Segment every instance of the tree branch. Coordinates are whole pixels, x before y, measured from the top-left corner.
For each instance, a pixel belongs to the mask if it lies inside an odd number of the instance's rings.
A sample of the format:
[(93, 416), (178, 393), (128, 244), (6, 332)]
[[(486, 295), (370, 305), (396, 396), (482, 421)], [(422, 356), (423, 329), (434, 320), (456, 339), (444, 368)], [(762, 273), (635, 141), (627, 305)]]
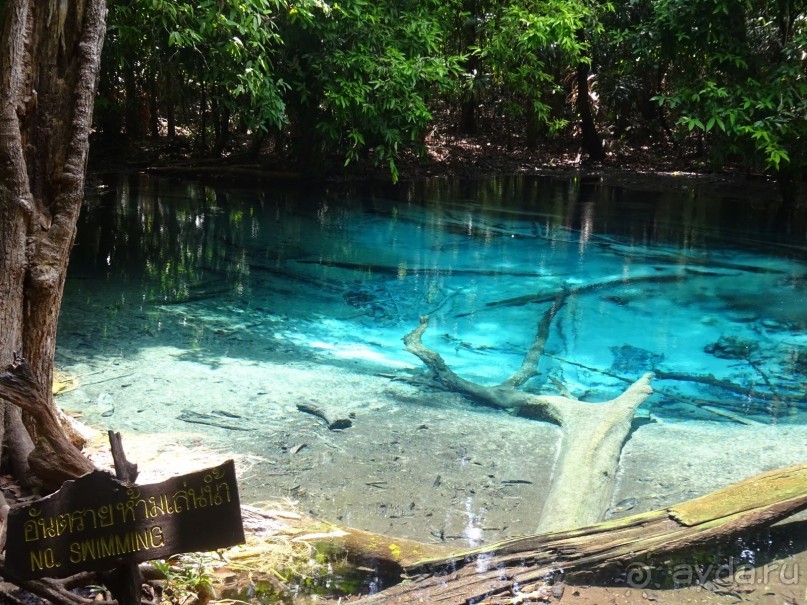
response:
[(422, 316), (418, 326), (404, 337), (404, 343), (407, 350), (419, 358), (429, 368), (431, 379), (446, 390), (458, 392), (473, 400), (486, 406), (515, 412), (531, 404), (533, 412), (552, 423), (561, 424), (562, 418), (551, 399), (535, 400), (535, 396), (520, 392), (508, 381), (496, 386), (484, 386), (465, 380), (452, 371), (439, 354), (425, 347), (422, 342), (422, 336), (428, 326), (428, 316)]
[(516, 389), (536, 374), (536, 367), (543, 352), (553, 319), (566, 300), (566, 293), (561, 293), (539, 321), (534, 341), (519, 370), (498, 386), (484, 386), (463, 379), (451, 370), (441, 356), (423, 345), (422, 336), (428, 326), (428, 318), (422, 317), (418, 327), (404, 337), (405, 348), (426, 364), (433, 380), (443, 388), (456, 392), (489, 406), (556, 423), (562, 428), (561, 446), (549, 489), (541, 512), (538, 532), (553, 531), (586, 525), (602, 519), (611, 499), (621, 450), (629, 434), (633, 417), (637, 408), (653, 392), (650, 384), (651, 374), (645, 374), (618, 397), (602, 403), (582, 402), (563, 395), (534, 395)]
[(520, 387), (533, 377), (537, 375), (537, 370), (540, 359), (543, 354), (553, 319), (563, 306), (567, 300), (568, 294), (568, 290), (564, 290), (557, 295), (552, 305), (544, 313), (538, 324), (535, 337), (531, 347), (525, 356), (522, 365), (523, 366), (501, 385), (516, 388)]

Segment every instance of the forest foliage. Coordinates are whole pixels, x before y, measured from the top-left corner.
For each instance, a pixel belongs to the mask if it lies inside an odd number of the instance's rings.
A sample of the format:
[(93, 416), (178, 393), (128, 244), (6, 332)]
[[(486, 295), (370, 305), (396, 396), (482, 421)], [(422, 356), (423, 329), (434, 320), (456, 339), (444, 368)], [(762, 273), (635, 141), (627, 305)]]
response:
[(200, 151), (220, 156), (234, 137), (251, 139), (253, 153), (269, 146), (300, 166), (322, 165), (324, 158), (337, 158), (340, 165), (364, 160), (386, 166), (397, 179), (396, 161), (406, 152), (421, 153), (430, 132), (449, 123), (460, 134), (509, 131), (521, 145), (534, 146), (590, 130), (597, 138), (582, 137), (582, 150), (595, 158), (597, 145), (621, 143), (634, 146), (666, 145), (701, 156), (706, 166), (717, 169), (730, 165), (801, 181), (806, 170), (802, 142), (807, 134), (807, 2), (801, 0), (351, 0), (110, 0), (109, 26), (96, 113), (97, 126), (104, 135), (186, 137)]

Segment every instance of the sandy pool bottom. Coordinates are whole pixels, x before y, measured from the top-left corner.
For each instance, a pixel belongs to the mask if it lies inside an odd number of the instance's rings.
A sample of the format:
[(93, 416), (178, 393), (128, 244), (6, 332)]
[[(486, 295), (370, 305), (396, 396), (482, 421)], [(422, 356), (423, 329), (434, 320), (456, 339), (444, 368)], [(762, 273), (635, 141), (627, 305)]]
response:
[[(547, 491), (559, 442), (559, 431), (551, 425), (476, 406), (456, 395), (419, 389), (391, 378), (313, 362), (288, 363), (246, 362), (227, 358), (214, 365), (197, 364), (175, 349), (150, 349), (147, 360), (137, 356), (92, 363), (62, 363), (61, 369), (79, 378), (79, 387), (59, 397), (58, 403), (98, 432), (90, 449), (98, 464), (110, 464), (104, 436), (107, 430), (121, 431), (128, 457), (140, 465), (140, 482), (149, 483), (235, 458), (241, 499), (246, 504), (283, 501), (303, 511), (350, 526), (427, 542), (440, 540), (468, 547), (534, 532)], [(807, 460), (807, 426), (750, 426), (726, 422), (655, 422), (639, 425), (623, 450), (614, 504), (630, 499), (631, 507), (608, 516), (628, 515), (690, 499), (754, 474)], [(764, 603), (807, 603), (807, 565), (797, 586), (782, 584), (768, 601), (756, 586), (752, 602)], [(591, 588), (602, 602), (569, 592), (562, 601), (582, 604), (647, 602), (648, 597), (609, 588)], [(320, 418), (299, 409), (312, 406), (351, 420), (351, 427), (332, 431)], [(703, 590), (696, 592), (675, 591), (692, 603), (740, 602), (728, 595)], [(734, 592), (745, 600), (752, 594)], [(669, 603), (668, 597), (651, 599)]]

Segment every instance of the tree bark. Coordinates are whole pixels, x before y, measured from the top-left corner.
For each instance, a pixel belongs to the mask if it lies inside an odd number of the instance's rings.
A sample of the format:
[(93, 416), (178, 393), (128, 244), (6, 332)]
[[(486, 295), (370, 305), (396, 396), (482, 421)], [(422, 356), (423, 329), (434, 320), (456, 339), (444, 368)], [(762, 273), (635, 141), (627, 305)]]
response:
[(65, 438), (60, 429), (51, 391), (57, 322), (69, 253), (75, 237), (77, 219), (82, 200), (92, 112), (105, 28), (106, 10), (104, 0), (84, 0), (56, 3), (49, 0), (8, 0), (4, 5), (0, 51), (0, 286), (4, 295), (0, 300), (0, 368), (8, 367), (8, 373), (15, 374), (18, 357), (27, 359), (27, 374), (0, 384), (0, 401), (25, 408), (24, 421), (36, 447), (29, 460), (32, 469), (51, 487), (58, 476), (88, 471), (92, 467)]
[(581, 62), (577, 67), (577, 107), (580, 123), (583, 149), (591, 161), (600, 162), (605, 159), (605, 154), (603, 148), (603, 142), (596, 128), (591, 110), (591, 102), (588, 82), (589, 70), (589, 64)]
[(125, 129), (128, 140), (136, 140), (141, 138), (144, 129), (141, 123), (140, 114), (139, 110), (140, 106), (139, 89), (137, 81), (137, 76), (132, 65), (128, 65), (122, 70), (123, 74), (125, 97)]
[(562, 419), (562, 434), (561, 451), (555, 465), (547, 499), (544, 504), (537, 532), (541, 533), (583, 526), (602, 520), (612, 500), (622, 447), (627, 440), (636, 409), (652, 393), (649, 374), (645, 374), (620, 396), (606, 403), (585, 403), (566, 398), (559, 402)]
[[(591, 66), (588, 62), (580, 61), (577, 66), (576, 72), (577, 94), (576, 100), (577, 110), (580, 122), (583, 149), (592, 162), (602, 162), (605, 158), (602, 139), (597, 131), (591, 110), (591, 100), (588, 80)], [(581, 43), (585, 40), (585, 33), (579, 29), (576, 36)]]

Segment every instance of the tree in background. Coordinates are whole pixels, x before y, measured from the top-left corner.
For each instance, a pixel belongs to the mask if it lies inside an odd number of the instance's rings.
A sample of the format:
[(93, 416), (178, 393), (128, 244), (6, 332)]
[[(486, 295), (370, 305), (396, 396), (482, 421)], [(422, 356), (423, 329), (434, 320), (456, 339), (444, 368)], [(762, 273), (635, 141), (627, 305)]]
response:
[(183, 123), (195, 132), (202, 147), (208, 147), (208, 129), (213, 131), (211, 154), (220, 155), (226, 148), (232, 128), (255, 135), (256, 147), (271, 133), (280, 149), (307, 166), (319, 165), (323, 156), (342, 155), (345, 164), (366, 157), (389, 166), (392, 177), (396, 176), (395, 158), (406, 148), (419, 148), (431, 115), (428, 101), (451, 87), (458, 71), (457, 58), (444, 55), (437, 2), (374, 2), (351, 0), (330, 5), (316, 0), (288, 3), (281, 0), (261, 0), (194, 3), (164, 0), (136, 0), (135, 4), (118, 2), (112, 6), (110, 38), (103, 75), (101, 103), (104, 113), (125, 108), (124, 117), (98, 121), (110, 126), (108, 134), (121, 122), (131, 138), (140, 136), (140, 125), (178, 105), (187, 108)]
[(135, 0), (130, 2), (114, 1), (99, 100), (99, 125), (106, 134), (124, 132), (130, 136), (175, 134), (180, 127), (195, 140), (198, 149), (216, 156), (228, 149), (232, 132), (252, 136), (252, 153), (271, 145), (275, 155), (307, 172), (367, 161), (387, 166), (394, 180), (397, 176), (396, 160), (407, 150), (422, 151), (424, 136), (437, 125), (455, 127), (460, 134), (505, 133), (512, 148), (575, 139), (591, 159), (604, 159), (602, 135), (633, 147), (673, 146), (680, 158), (707, 159), (707, 167), (735, 166), (779, 175), (785, 184), (803, 178), (804, 163), (799, 144), (805, 133), (805, 2), (793, 0), (610, 0), (454, 0), (439, 2), (346, 0), (338, 3), (321, 0)]
[(299, 153), (316, 149), (319, 153), (343, 155), (345, 164), (364, 158), (389, 167), (393, 180), (397, 179), (396, 160), (405, 149), (421, 151), (426, 131), (432, 121), (432, 107), (435, 100), (449, 93), (457, 83), (462, 56), (446, 53), (440, 1), (386, 0), (379, 2), (364, 0), (347, 0), (333, 5), (328, 10), (312, 13), (305, 19), (293, 19), (282, 55), (282, 62), (290, 87), (289, 99), (291, 128), (300, 141), (295, 151)]
[(661, 91), (670, 62), (661, 56), (660, 33), (655, 27), (648, 26), (653, 22), (655, 12), (653, 0), (628, 0), (612, 3), (612, 9), (602, 15), (602, 31), (595, 48), (602, 68), (599, 73), (598, 84), (601, 115), (609, 130), (608, 136), (634, 144), (645, 144), (672, 136), (672, 131), (667, 123), (663, 109), (656, 100)]
[(589, 77), (592, 65), (590, 40), (602, 29), (597, 15), (600, 7), (586, 0), (553, 0), (546, 2), (521, 0), (513, 2), (503, 2), (489, 18), (485, 43), (477, 50), (500, 87), (498, 91), (508, 114), (521, 117), (528, 146), (535, 147), (541, 138), (551, 137), (563, 131), (570, 125), (576, 124), (580, 127), (584, 151), (595, 160), (603, 160), (602, 145), (593, 122), (589, 89)]
[(196, 3), (167, 0), (136, 0), (132, 2), (117, 1), (111, 4), (109, 38), (104, 58), (99, 101), (99, 123), (107, 135), (124, 131), (132, 140), (141, 137), (144, 125), (149, 124), (149, 134), (156, 137), (161, 131), (160, 116), (166, 120), (166, 135), (174, 136), (178, 122), (195, 135), (200, 146), (208, 148), (208, 126), (213, 134), (210, 152), (219, 156), (227, 145), (234, 123), (244, 130), (266, 132), (270, 127), (279, 128), (285, 120), (285, 106), (282, 95), (287, 86), (277, 75), (273, 61), (282, 42), (277, 30), (277, 19), (287, 10), (281, 1), (257, 0), (250, 2), (204, 0)]
[[(671, 124), (661, 121), (676, 144), (693, 142), (697, 152), (708, 159), (711, 167), (720, 168), (729, 163), (739, 164), (752, 171), (767, 171), (781, 176), (788, 195), (792, 194), (791, 183), (794, 177), (803, 178), (805, 160), (800, 143), (807, 134), (807, 75), (804, 62), (807, 51), (806, 4), (794, 1), (745, 0), (741, 2), (722, 0), (630, 0), (616, 5), (613, 20), (606, 25), (608, 41), (604, 50), (612, 59), (608, 72), (609, 82), (603, 97), (612, 103), (613, 119), (624, 124), (631, 120), (628, 111), (637, 110), (647, 126), (653, 118), (669, 117)], [(648, 102), (652, 98), (658, 103), (660, 113), (654, 114)]]

